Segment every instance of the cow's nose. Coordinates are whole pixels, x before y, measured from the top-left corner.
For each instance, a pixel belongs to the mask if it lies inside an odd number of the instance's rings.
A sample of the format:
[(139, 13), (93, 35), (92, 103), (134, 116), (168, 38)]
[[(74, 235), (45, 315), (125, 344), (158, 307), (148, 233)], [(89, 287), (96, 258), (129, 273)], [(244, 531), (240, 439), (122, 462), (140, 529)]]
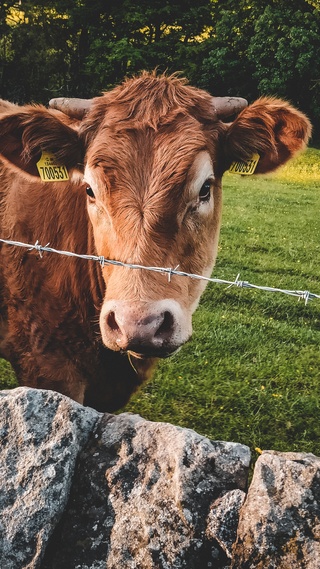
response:
[(181, 332), (181, 322), (174, 301), (163, 301), (144, 303), (140, 302), (131, 304), (127, 301), (109, 301), (104, 304), (100, 324), (104, 343), (112, 349), (129, 351), (149, 357), (164, 357), (177, 350), (186, 339)]
[(161, 347), (171, 337), (174, 324), (174, 319), (172, 314), (168, 311), (163, 311), (136, 318), (135, 315), (127, 311), (122, 311), (118, 309), (117, 311), (111, 310), (107, 316), (107, 326), (116, 337), (116, 342), (121, 349), (134, 351), (138, 348), (143, 346), (146, 348)]

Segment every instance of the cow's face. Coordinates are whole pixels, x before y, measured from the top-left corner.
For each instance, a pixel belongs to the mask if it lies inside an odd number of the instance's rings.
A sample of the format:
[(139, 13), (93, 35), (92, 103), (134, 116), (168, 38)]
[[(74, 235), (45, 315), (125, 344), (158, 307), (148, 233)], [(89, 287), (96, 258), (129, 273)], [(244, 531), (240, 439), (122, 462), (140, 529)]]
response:
[[(185, 272), (210, 276), (216, 255), (221, 215), (221, 180), (216, 171), (216, 158), (212, 138), (192, 116), (180, 116), (155, 130), (149, 128), (121, 129), (116, 132), (113, 124), (99, 129), (88, 151), (84, 177), (89, 186), (87, 202), (89, 216), (93, 227), (96, 248), (99, 255), (127, 263), (156, 267), (177, 268)], [(106, 265), (103, 270), (106, 287), (106, 293), (100, 316), (100, 327), (104, 343), (113, 350), (125, 350), (151, 356), (166, 356), (177, 350), (190, 337), (192, 329), (191, 318), (205, 285), (204, 281), (174, 276), (148, 271)]]
[[(70, 168), (79, 168), (84, 147), (85, 161), (84, 179), (88, 187), (87, 206), (97, 253), (108, 259), (147, 266), (170, 268), (205, 276), (210, 275), (216, 256), (221, 214), (221, 176), (233, 160), (247, 159), (257, 152), (261, 157), (255, 173), (264, 173), (276, 168), (304, 146), (310, 134), (310, 123), (304, 115), (283, 101), (272, 99), (261, 99), (242, 111), (233, 123), (226, 124), (218, 120), (209, 94), (186, 85), (177, 79), (144, 75), (94, 100), (93, 106), (80, 126), (57, 111), (31, 107), (8, 109), (0, 118), (0, 151), (4, 159), (33, 179), (37, 175), (35, 165), (42, 150), (55, 152), (58, 160)], [(191, 335), (191, 317), (204, 288), (204, 281), (152, 272), (141, 269), (133, 269), (106, 265), (103, 269), (106, 291), (100, 317), (100, 325), (103, 342), (113, 350), (125, 350), (142, 357), (165, 356), (175, 352)]]

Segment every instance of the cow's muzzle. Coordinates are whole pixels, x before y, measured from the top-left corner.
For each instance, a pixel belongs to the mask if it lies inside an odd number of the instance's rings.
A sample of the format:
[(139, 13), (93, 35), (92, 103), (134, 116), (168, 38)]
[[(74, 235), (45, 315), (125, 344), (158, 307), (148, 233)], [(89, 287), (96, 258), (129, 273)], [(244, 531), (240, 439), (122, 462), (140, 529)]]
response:
[(116, 351), (126, 351), (139, 357), (167, 357), (178, 350), (189, 338), (192, 330), (191, 323), (191, 315), (189, 319), (175, 300), (168, 299), (159, 301), (138, 302), (109, 300), (104, 302), (100, 317), (100, 327), (104, 344), (109, 348)]

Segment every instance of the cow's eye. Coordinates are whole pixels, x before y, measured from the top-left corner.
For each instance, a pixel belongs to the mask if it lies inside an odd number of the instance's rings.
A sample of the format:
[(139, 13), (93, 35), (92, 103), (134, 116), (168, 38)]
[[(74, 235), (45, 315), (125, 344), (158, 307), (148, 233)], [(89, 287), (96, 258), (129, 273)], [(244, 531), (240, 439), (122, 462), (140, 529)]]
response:
[(91, 187), (89, 186), (86, 187), (86, 192), (88, 196), (92, 199), (95, 199), (95, 196), (93, 191)]
[(211, 179), (210, 181), (209, 179), (205, 181), (202, 186), (199, 193), (199, 199), (201, 203), (207, 202), (210, 200), (211, 190)]

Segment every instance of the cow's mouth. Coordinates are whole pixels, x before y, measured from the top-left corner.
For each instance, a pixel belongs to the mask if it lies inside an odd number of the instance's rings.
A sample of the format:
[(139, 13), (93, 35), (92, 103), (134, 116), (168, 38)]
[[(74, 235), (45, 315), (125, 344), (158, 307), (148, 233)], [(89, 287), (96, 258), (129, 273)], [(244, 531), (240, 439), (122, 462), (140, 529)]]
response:
[(143, 353), (137, 352), (132, 350), (128, 350), (126, 353), (131, 357), (141, 360), (144, 360), (150, 358), (154, 358), (165, 359), (170, 357), (177, 353), (178, 353), (181, 348), (182, 347), (179, 347), (171, 351), (159, 350), (155, 351), (149, 350)]

